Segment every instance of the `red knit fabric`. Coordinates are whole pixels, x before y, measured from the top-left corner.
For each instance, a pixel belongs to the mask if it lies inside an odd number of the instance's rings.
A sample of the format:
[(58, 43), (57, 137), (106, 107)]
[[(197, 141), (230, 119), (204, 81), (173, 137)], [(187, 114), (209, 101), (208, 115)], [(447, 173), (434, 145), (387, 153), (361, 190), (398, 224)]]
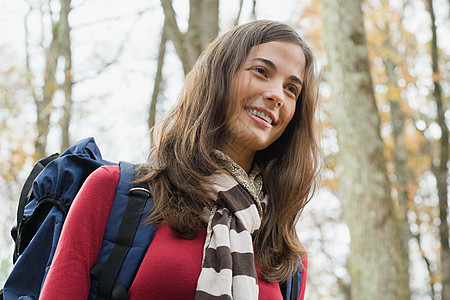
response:
[[(111, 209), (120, 175), (120, 170), (118, 166), (100, 167), (88, 178), (75, 199), (67, 217), (54, 258), (42, 291), (40, 299), (87, 299), (89, 293), (90, 283), (89, 269), (96, 263), (101, 246), (103, 234)], [(171, 231), (167, 225), (160, 225), (157, 230), (129, 292), (129, 299), (194, 299), (196, 285), (200, 271), (206, 230), (201, 230), (198, 236), (191, 240), (180, 239)], [(259, 278), (259, 299), (282, 299), (281, 293), (277, 283), (270, 283)], [(306, 272), (303, 271), (300, 294), (303, 299), (306, 282)]]
[(90, 279), (89, 270), (96, 263), (101, 247), (103, 235), (111, 209), (120, 175), (120, 170), (118, 166), (109, 168), (101, 167), (90, 175), (75, 198), (65, 222), (50, 270), (44, 284), (40, 299), (87, 299), (90, 287)]

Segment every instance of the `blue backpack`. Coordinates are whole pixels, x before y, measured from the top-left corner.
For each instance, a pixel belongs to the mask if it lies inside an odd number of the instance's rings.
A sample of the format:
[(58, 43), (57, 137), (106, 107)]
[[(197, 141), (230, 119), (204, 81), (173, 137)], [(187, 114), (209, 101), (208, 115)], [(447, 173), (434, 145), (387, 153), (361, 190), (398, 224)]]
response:
[[(17, 225), (10, 231), (16, 244), (13, 257), (14, 267), (0, 293), (0, 299), (10, 300), (15, 299), (27, 300), (38, 299), (43, 284), (54, 255), (64, 221), (74, 198), (85, 179), (100, 166), (115, 164), (104, 160), (93, 138), (86, 138), (76, 143), (60, 155), (54, 154), (37, 162), (24, 185), (20, 196), (17, 214)], [(156, 231), (157, 224), (143, 224), (153, 204), (150, 193), (145, 187), (133, 185), (135, 165), (120, 161), (120, 178), (110, 216), (106, 227), (101, 250), (96, 264), (91, 270), (91, 287), (88, 299), (128, 299), (127, 292), (131, 286), (140, 264)], [(300, 285), (301, 269), (299, 266), (298, 272), (285, 283), (279, 285), (285, 300), (296, 300)]]

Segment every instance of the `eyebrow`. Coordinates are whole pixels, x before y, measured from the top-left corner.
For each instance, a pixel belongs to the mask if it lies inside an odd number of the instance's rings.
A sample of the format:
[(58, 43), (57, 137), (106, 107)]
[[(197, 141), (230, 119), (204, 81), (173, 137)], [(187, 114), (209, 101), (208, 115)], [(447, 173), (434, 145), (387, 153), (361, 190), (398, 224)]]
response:
[[(267, 59), (258, 57), (257, 58), (253, 58), (252, 61), (257, 60), (261, 61), (266, 64), (270, 67), (275, 70), (277, 70), (277, 66), (271, 61)], [(303, 83), (301, 79), (296, 76), (292, 75), (288, 78), (291, 80), (297, 83), (302, 86), (303, 86)]]

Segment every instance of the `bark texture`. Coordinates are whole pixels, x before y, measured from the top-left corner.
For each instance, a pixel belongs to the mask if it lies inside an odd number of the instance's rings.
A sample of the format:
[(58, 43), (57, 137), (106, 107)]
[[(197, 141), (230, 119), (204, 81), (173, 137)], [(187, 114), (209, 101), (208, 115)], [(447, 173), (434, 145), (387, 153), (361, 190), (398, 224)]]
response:
[[(36, 106), (36, 120), (37, 136), (35, 142), (35, 153), (34, 158), (37, 160), (47, 155), (46, 150), (48, 136), (50, 128), (50, 118), (54, 110), (53, 99), (56, 93), (59, 89), (63, 89), (65, 100), (63, 110), (63, 115), (60, 122), (62, 133), (62, 141), (61, 150), (65, 150), (70, 145), (69, 126), (71, 120), (72, 102), (72, 93), (73, 83), (71, 71), (72, 69), (70, 30), (68, 19), (71, 9), (71, 0), (60, 0), (60, 8), (55, 18), (51, 12), (49, 13), (52, 19), (51, 38), (49, 45), (45, 47), (45, 43), (42, 39), (41, 44), (45, 53), (45, 66), (43, 72), (43, 85), (37, 88), (32, 81), (33, 75), (30, 56), (31, 49), (28, 42), (29, 32), (29, 27), (28, 20), (33, 9), (31, 6), (25, 17), (24, 27), (26, 36), (25, 40), (26, 58), (26, 65), (28, 72), (27, 80)], [(60, 57), (64, 60), (64, 69), (65, 79), (62, 84), (58, 83), (56, 79), (56, 73), (58, 69), (58, 64), (61, 62)], [(46, 13), (42, 10), (42, 20)], [(45, 31), (44, 25), (42, 30)]]
[(173, 43), (176, 51), (183, 65), (183, 69), (185, 76), (191, 70), (198, 57), (205, 48), (209, 42), (217, 36), (218, 32), (218, 20), (219, 0), (189, 0), (190, 7), (188, 27), (187, 32), (181, 32), (178, 26), (174, 9), (171, 0), (161, 0), (161, 4), (163, 8), (167, 24), (167, 33), (168, 37)]
[(36, 106), (37, 122), (36, 121), (37, 129), (37, 136), (35, 146), (37, 159), (46, 156), (46, 151), (47, 139), (50, 127), (50, 118), (53, 107), (53, 98), (58, 88), (58, 86), (55, 75), (57, 68), (57, 64), (59, 56), (61, 32), (60, 31), (59, 22), (54, 22), (52, 25), (52, 39), (49, 46), (46, 51), (44, 78), (44, 83), (42, 89), (42, 97), (37, 96), (34, 98)]
[(172, 41), (176, 52), (182, 64), (184, 76), (188, 74), (202, 52), (211, 41), (217, 36), (219, 29), (219, 21), (218, 17), (219, 7), (219, 0), (189, 0), (189, 13), (188, 28), (186, 32), (182, 32), (179, 28), (174, 8), (173, 9), (172, 0), (161, 0), (161, 4), (163, 9), (165, 18), (160, 45), (157, 69), (155, 76), (155, 82), (150, 105), (148, 123), (149, 129), (155, 125), (156, 111), (156, 107), (159, 95), (162, 89), (163, 76), (162, 72), (164, 61), (166, 42), (168, 40)]
[(404, 258), (407, 252), (402, 241), (402, 227), (394, 212), (393, 204), (390, 195), (390, 184), (387, 177), (386, 164), (383, 152), (383, 145), (380, 133), (380, 124), (372, 86), (368, 53), (360, 0), (322, 0), (322, 12), (325, 29), (324, 36), (325, 47), (328, 56), (330, 81), (333, 90), (332, 94), (333, 122), (338, 134), (339, 160), (337, 171), (340, 187), (340, 194), (343, 204), (345, 218), (350, 230), (351, 239), (350, 273), (352, 278), (351, 289), (351, 298), (370, 300), (380, 299), (405, 300), (410, 298), (408, 267)]
[(73, 85), (72, 70), (71, 34), (71, 29), (68, 20), (69, 14), (71, 10), (71, 0), (61, 0), (61, 12), (60, 23), (62, 36), (61, 39), (61, 55), (64, 59), (64, 70), (65, 78), (62, 87), (64, 94), (64, 98), (63, 115), (61, 121), (61, 153), (69, 147), (71, 143), (69, 130), (72, 117), (72, 103), (73, 105), (72, 94)]
[[(397, 184), (397, 191), (398, 211), (397, 215), (402, 227), (402, 242), (403, 244), (405, 264), (409, 265), (408, 243), (412, 236), (407, 216), (409, 199), (408, 198), (408, 188), (407, 183), (413, 179), (413, 175), (408, 165), (409, 157), (409, 152), (406, 146), (405, 127), (406, 119), (407, 119), (402, 109), (401, 99), (388, 98), (391, 114), (391, 123), (393, 131), (393, 139), (394, 143), (392, 151), (393, 152), (395, 181)], [(390, 57), (384, 57), (383, 60), (388, 78), (388, 81), (390, 88), (394, 89), (398, 88), (397, 83), (397, 77), (395, 74), (394, 70), (396, 66)], [(387, 38), (386, 43), (386, 47), (392, 51), (395, 51), (391, 43), (390, 38)], [(390, 36), (389, 32), (385, 33)]]

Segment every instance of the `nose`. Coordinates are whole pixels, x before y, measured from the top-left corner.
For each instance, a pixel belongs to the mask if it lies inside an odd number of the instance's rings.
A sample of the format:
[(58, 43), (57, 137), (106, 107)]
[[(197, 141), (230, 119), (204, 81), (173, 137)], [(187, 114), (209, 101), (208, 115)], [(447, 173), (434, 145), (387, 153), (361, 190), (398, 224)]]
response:
[(263, 95), (264, 99), (265, 99), (271, 102), (275, 107), (280, 108), (283, 106), (284, 102), (284, 97), (283, 90), (282, 86), (277, 85), (273, 84), (273, 85), (267, 87), (266, 91), (264, 91)]

